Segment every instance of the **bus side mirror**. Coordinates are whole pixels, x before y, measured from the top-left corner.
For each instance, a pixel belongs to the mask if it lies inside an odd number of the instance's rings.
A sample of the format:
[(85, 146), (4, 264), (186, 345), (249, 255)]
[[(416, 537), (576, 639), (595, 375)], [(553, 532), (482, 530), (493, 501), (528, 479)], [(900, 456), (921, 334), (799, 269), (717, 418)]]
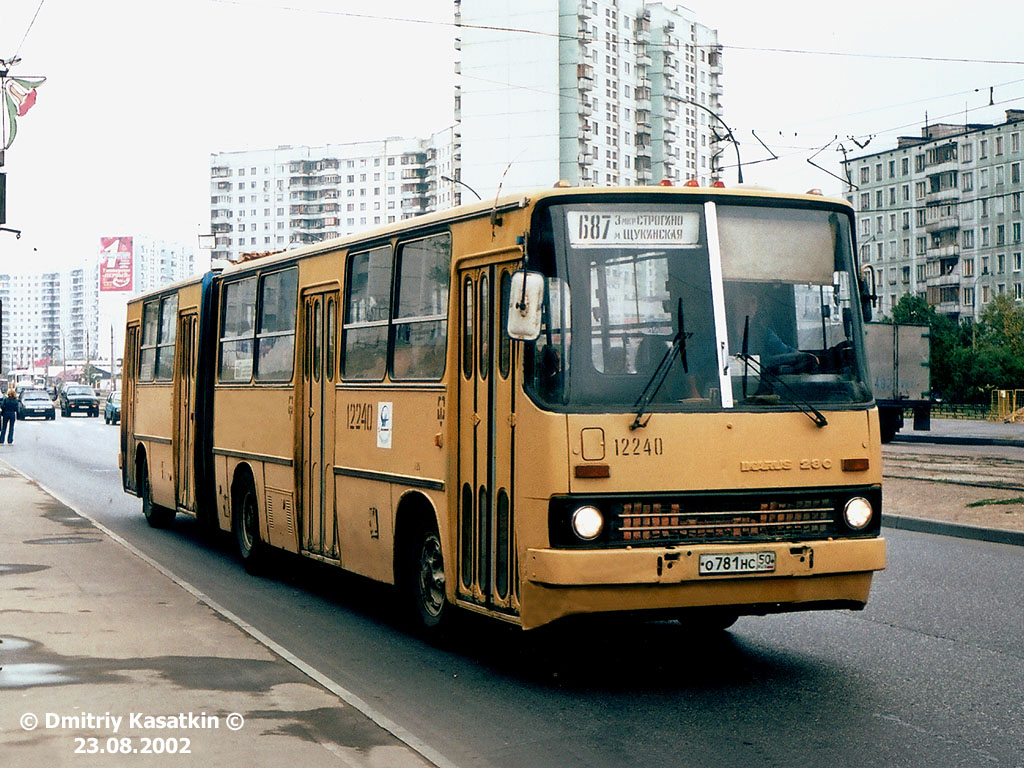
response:
[(862, 313), (864, 321), (871, 321), (872, 317), (872, 309), (877, 303), (878, 298), (876, 291), (875, 272), (873, 268), (869, 266), (865, 266), (862, 270), (860, 284), (860, 297), (862, 308)]
[(510, 338), (523, 341), (536, 340), (540, 336), (542, 310), (545, 288), (545, 280), (543, 274), (536, 272), (528, 272), (520, 270), (512, 274), (511, 279), (507, 326), (507, 331)]

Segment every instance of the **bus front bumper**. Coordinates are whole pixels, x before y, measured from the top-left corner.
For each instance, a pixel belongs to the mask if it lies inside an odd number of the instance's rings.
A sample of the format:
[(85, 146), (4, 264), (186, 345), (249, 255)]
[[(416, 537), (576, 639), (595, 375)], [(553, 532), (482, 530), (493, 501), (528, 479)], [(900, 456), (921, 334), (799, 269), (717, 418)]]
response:
[[(886, 540), (879, 538), (801, 542), (777, 542), (599, 550), (528, 549), (521, 607), (521, 625), (528, 629), (576, 614), (630, 612), (661, 612), (698, 607), (728, 607), (742, 614), (761, 614), (808, 608), (861, 608), (866, 604), (874, 571), (886, 568)], [(775, 569), (768, 573), (700, 575), (698, 565), (702, 554), (731, 554), (770, 551), (775, 553)]]

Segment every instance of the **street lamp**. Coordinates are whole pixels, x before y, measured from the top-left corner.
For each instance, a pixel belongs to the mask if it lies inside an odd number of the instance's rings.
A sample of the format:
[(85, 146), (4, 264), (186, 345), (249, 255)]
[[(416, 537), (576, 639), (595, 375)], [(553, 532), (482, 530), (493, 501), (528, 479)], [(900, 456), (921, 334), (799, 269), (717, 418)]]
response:
[(683, 101), (705, 111), (718, 121), (725, 128), (728, 138), (734, 145), (737, 157), (737, 183), (741, 185), (743, 184), (742, 168), (738, 144), (730, 128), (718, 114), (704, 105), (689, 99), (683, 99)]

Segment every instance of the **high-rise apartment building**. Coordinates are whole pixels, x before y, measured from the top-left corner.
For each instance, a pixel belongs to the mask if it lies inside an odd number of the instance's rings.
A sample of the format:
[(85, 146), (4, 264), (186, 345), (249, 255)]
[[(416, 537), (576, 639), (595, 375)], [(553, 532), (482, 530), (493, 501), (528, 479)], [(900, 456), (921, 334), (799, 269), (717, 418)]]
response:
[(889, 315), (901, 296), (909, 292), (925, 298), (938, 312), (957, 319), (976, 320), (984, 307), (996, 294), (1008, 294), (1019, 302), (1024, 296), (1022, 213), (1024, 146), (1024, 110), (1007, 110), (1005, 122), (998, 124), (940, 124), (923, 127), (921, 137), (900, 137), (896, 148), (846, 160), (844, 167), (853, 190), (846, 196), (857, 210), (859, 259), (862, 267), (874, 278), (882, 314)]
[(124, 309), (128, 298), (186, 278), (208, 268), (197, 260), (196, 250), (192, 246), (140, 236), (132, 236), (132, 281), (130, 290), (100, 293), (100, 253), (84, 259), (84, 266), (59, 272), (0, 274), (0, 297), (3, 325), (2, 364), (5, 371), (47, 359), (55, 365), (65, 360), (107, 359), (113, 344), (115, 358), (120, 356), (125, 316)]
[(716, 31), (699, 23), (690, 9), (636, 0), (455, 0), (457, 39), (456, 133), (461, 155), (460, 179), (485, 197), (494, 196), (500, 184), (504, 193), (550, 185), (561, 178), (575, 185), (646, 185), (694, 178), (706, 185), (717, 176), (721, 142), (721, 52)]
[(441, 177), (454, 177), (457, 152), (451, 127), (424, 139), (391, 138), (378, 141), (318, 146), (283, 146), (276, 149), (216, 153), (211, 158), (211, 226), (216, 241), (212, 257), (238, 261), (243, 254), (271, 252), (315, 242), (390, 223), (459, 203), (459, 189)]
[(32, 366), (35, 362), (47, 360), (57, 362), (84, 348), (84, 323), (89, 313), (83, 312), (78, 318), (79, 326), (72, 327), (67, 309), (85, 304), (82, 292), (82, 269), (68, 272), (50, 272), (38, 274), (0, 274), (0, 301), (3, 307), (2, 363), (4, 371), (15, 368)]

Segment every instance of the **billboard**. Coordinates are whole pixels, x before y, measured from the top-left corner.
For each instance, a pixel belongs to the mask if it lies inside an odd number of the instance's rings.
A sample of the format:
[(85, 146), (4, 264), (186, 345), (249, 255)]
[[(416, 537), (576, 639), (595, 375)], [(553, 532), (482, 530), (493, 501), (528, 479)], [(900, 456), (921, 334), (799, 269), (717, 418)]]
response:
[(133, 237), (101, 237), (99, 273), (99, 291), (104, 292), (131, 291), (133, 286)]

